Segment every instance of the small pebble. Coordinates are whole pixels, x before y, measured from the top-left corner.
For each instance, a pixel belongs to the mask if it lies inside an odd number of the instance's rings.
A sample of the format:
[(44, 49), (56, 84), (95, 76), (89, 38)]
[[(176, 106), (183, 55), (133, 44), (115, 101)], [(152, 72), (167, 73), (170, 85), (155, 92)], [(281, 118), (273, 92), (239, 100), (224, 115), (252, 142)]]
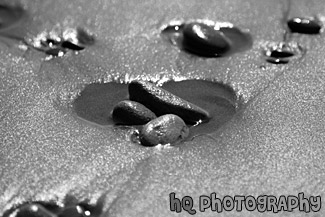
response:
[(159, 117), (155, 119), (144, 125), (140, 132), (140, 141), (142, 145), (147, 146), (155, 146), (159, 144), (163, 145), (168, 144), (172, 144), (180, 141), (186, 138), (189, 134), (189, 129), (181, 118), (175, 115), (171, 114), (167, 114)]
[(206, 24), (197, 22), (193, 22), (185, 25), (183, 31), (183, 49), (189, 52), (200, 56), (209, 57), (213, 57), (220, 56), (230, 50), (230, 46), (231, 42), (227, 38), (221, 31), (214, 29), (214, 27)]
[(289, 20), (287, 23), (288, 26), (292, 33), (293, 32), (307, 34), (319, 34), (322, 27), (321, 23), (317, 20), (313, 18), (301, 18), (297, 17)]
[(296, 60), (301, 57), (304, 53), (304, 49), (297, 43), (280, 43), (267, 48), (264, 53), (266, 58), (266, 61), (273, 64), (286, 64), (290, 62), (292, 60)]
[(84, 217), (84, 209), (80, 206), (76, 205), (78, 206), (73, 206), (64, 208), (64, 210), (57, 216), (60, 217)]
[(156, 118), (156, 115), (149, 109), (143, 105), (137, 102), (128, 100), (124, 100), (124, 101), (119, 102), (114, 108), (112, 112), (112, 117), (115, 123), (119, 124), (134, 125), (143, 125)]
[(269, 51), (265, 54), (268, 56), (276, 58), (286, 58), (291, 57), (295, 55), (293, 52), (285, 50), (277, 49), (278, 50)]
[(265, 54), (267, 58), (266, 59), (267, 62), (275, 64), (285, 64), (289, 63), (290, 58), (294, 56), (296, 54), (291, 51), (287, 50), (284, 48), (279, 47), (279, 48), (267, 50)]
[(23, 206), (19, 208), (18, 207), (18, 212), (17, 212), (15, 217), (57, 217), (57, 216), (46, 209), (42, 206), (38, 204), (27, 204)]
[(166, 114), (173, 114), (177, 115), (183, 119), (187, 123), (193, 125), (202, 122), (207, 122), (210, 118), (209, 113), (203, 109), (159, 87), (149, 82), (143, 81), (132, 81), (129, 85), (129, 96), (130, 100), (138, 102), (144, 105), (152, 111), (158, 116)]

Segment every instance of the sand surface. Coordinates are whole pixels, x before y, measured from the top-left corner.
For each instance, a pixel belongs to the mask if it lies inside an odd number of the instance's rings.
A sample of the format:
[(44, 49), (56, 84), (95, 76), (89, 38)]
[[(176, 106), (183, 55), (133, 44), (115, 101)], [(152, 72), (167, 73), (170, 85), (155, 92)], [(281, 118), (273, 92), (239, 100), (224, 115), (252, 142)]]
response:
[[(275, 65), (265, 62), (261, 51), (269, 44), (281, 42), (284, 32), (282, 20), (285, 8), (285, 1), (245, 0), (194, 1), (188, 0), (165, 1), (161, 0), (130, 1), (42, 0), (18, 0), (29, 13), (23, 22), (29, 36), (37, 36), (41, 31), (81, 26), (88, 29), (96, 35), (97, 43), (77, 55), (71, 52), (62, 58), (44, 61), (45, 55), (35, 50), (21, 51), (19, 42), (0, 43), (0, 189), (0, 215), (14, 205), (33, 200), (62, 200), (68, 193), (81, 200), (88, 198), (94, 203), (101, 195), (105, 200), (103, 216), (190, 216), (185, 212), (176, 214), (169, 211), (169, 193), (175, 192), (177, 197), (188, 195), (197, 200), (200, 195), (215, 192), (219, 195), (296, 195), (300, 192), (310, 195), (325, 197), (325, 105), (324, 101), (325, 85), (325, 42), (324, 35), (297, 35), (292, 38), (307, 50), (305, 57), (285, 65)], [(219, 130), (208, 136), (199, 137), (178, 147), (168, 149), (146, 148), (131, 143), (127, 137), (127, 130), (99, 127), (78, 119), (71, 108), (71, 104), (79, 92), (88, 84), (98, 81), (129, 80), (136, 78), (147, 78), (154, 80), (173, 78), (177, 79), (192, 78), (213, 79), (230, 85), (245, 101), (245, 108)], [(167, 43), (160, 36), (160, 27), (174, 19), (206, 19), (230, 22), (241, 28), (248, 29), (253, 36), (254, 44), (250, 50), (219, 59), (196, 58)], [(321, 0), (308, 1), (294, 0), (289, 16), (304, 16), (325, 15), (325, 2)], [(195, 216), (274, 216), (270, 213), (246, 212), (199, 213)], [(304, 212), (279, 213), (280, 216), (306, 216)], [(324, 216), (324, 207), (320, 213), (310, 213), (309, 216)]]

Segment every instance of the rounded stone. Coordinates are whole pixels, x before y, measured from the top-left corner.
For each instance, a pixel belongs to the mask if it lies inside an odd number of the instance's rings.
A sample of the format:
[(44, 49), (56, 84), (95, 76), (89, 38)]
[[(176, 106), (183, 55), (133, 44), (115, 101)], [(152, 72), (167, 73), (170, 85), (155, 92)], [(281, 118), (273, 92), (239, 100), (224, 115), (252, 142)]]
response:
[(177, 115), (183, 119), (186, 123), (194, 125), (200, 122), (208, 122), (210, 118), (209, 113), (203, 109), (163, 89), (149, 82), (145, 81), (132, 81), (129, 85), (129, 99), (138, 102), (144, 105), (152, 111), (158, 116), (169, 114), (173, 114)]
[(26, 204), (18, 209), (18, 212), (17, 212), (15, 217), (57, 217), (57, 216), (46, 209), (41, 205), (37, 204)]
[(182, 45), (184, 50), (197, 55), (207, 57), (213, 57), (220, 56), (230, 50), (231, 46), (231, 42), (227, 38), (221, 31), (214, 29), (214, 27), (206, 24), (197, 22), (192, 22), (194, 23), (189, 23), (184, 26), (183, 33), (183, 41)]
[(143, 105), (137, 102), (128, 100), (124, 100), (124, 101), (119, 102), (114, 108), (112, 112), (112, 117), (114, 121), (116, 124), (137, 125), (143, 125), (156, 118), (156, 115), (149, 109)]
[(145, 146), (155, 146), (159, 144), (165, 145), (166, 144), (173, 144), (179, 142), (184, 139), (189, 135), (189, 129), (181, 118), (175, 115), (171, 114), (167, 114), (159, 117), (151, 121), (145, 125), (143, 127), (140, 131), (140, 136), (139, 134), (141, 144)]
[(287, 24), (292, 33), (293, 32), (305, 34), (319, 34), (322, 27), (321, 23), (315, 19), (313, 18), (302, 18), (296, 17), (289, 20), (288, 20)]

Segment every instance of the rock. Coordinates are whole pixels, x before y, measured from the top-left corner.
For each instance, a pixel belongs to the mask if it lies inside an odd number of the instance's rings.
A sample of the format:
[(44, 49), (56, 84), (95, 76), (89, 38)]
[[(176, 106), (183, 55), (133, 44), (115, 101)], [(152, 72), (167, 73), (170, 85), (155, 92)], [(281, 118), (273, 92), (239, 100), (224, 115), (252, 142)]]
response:
[(46, 209), (41, 205), (37, 204), (27, 204), (25, 205), (24, 205), (18, 209), (18, 212), (17, 212), (15, 217), (57, 217), (57, 216)]
[(320, 23), (320, 22), (313, 18), (301, 18), (297, 17), (289, 20), (287, 23), (288, 26), (292, 33), (293, 32), (307, 34), (319, 34), (322, 27)]
[(227, 38), (221, 31), (214, 29), (214, 27), (206, 24), (197, 22), (193, 22), (185, 25), (183, 31), (183, 49), (189, 52), (200, 56), (209, 57), (213, 57), (220, 56), (230, 50), (231, 46), (231, 42)]
[(145, 146), (155, 146), (159, 144), (165, 145), (166, 144), (179, 142), (185, 138), (189, 135), (189, 129), (181, 118), (175, 115), (171, 114), (167, 114), (159, 117), (151, 121), (142, 127), (139, 135), (141, 144)]
[(84, 49), (86, 47), (80, 46), (69, 41), (63, 41), (61, 44), (62, 48), (71, 49), (69, 50), (79, 51)]
[(156, 86), (150, 82), (142, 81), (132, 81), (129, 85), (129, 99), (138, 102), (144, 105), (152, 111), (158, 116), (166, 114), (173, 114), (177, 115), (183, 119), (186, 123), (191, 124), (195, 124), (199, 122), (207, 122), (209, 119), (209, 113), (203, 109), (161, 88)]
[(156, 115), (149, 109), (143, 105), (137, 102), (128, 100), (124, 100), (124, 101), (119, 102), (114, 108), (112, 112), (112, 117), (115, 123), (119, 124), (134, 125), (143, 125), (156, 118)]

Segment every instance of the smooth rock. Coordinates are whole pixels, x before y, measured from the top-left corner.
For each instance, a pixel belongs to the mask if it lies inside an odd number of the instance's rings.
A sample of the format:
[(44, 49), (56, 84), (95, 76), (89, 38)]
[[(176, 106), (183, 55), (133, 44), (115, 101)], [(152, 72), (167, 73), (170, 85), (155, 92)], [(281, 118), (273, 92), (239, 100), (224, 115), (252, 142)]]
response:
[(193, 22), (185, 25), (183, 31), (183, 49), (189, 52), (200, 56), (209, 57), (213, 57), (220, 56), (230, 50), (231, 46), (231, 42), (227, 38), (221, 31), (214, 29), (214, 27), (206, 24), (197, 22)]
[(276, 58), (286, 58), (291, 57), (295, 55), (293, 52), (282, 49), (282, 50), (280, 49), (276, 49), (278, 50), (274, 50), (266, 53), (268, 56)]
[(61, 47), (76, 51), (79, 51), (84, 49), (86, 47), (80, 46), (69, 41), (64, 41), (61, 43)]
[(313, 18), (301, 18), (297, 17), (289, 20), (287, 23), (288, 26), (292, 33), (293, 32), (307, 34), (319, 34), (322, 27), (321, 23), (315, 19)]
[(210, 118), (208, 112), (201, 108), (159, 87), (149, 82), (145, 81), (132, 81), (129, 85), (129, 99), (138, 102), (144, 105), (152, 111), (158, 116), (166, 114), (173, 114), (177, 115), (183, 119), (186, 123), (191, 124), (196, 124), (199, 122), (207, 122)]
[(57, 216), (46, 209), (42, 206), (38, 204), (26, 204), (18, 209), (18, 212), (17, 212), (15, 217), (57, 217)]
[(114, 108), (112, 112), (112, 117), (115, 123), (119, 124), (134, 125), (143, 125), (156, 118), (156, 115), (149, 109), (143, 105), (137, 102), (128, 100), (124, 100), (124, 101), (119, 102)]
[(140, 141), (142, 145), (147, 146), (155, 146), (159, 144), (165, 145), (166, 144), (171, 144), (176, 143), (186, 138), (189, 134), (189, 129), (181, 118), (175, 115), (171, 114), (167, 114), (159, 117), (155, 119), (144, 125), (140, 132)]

